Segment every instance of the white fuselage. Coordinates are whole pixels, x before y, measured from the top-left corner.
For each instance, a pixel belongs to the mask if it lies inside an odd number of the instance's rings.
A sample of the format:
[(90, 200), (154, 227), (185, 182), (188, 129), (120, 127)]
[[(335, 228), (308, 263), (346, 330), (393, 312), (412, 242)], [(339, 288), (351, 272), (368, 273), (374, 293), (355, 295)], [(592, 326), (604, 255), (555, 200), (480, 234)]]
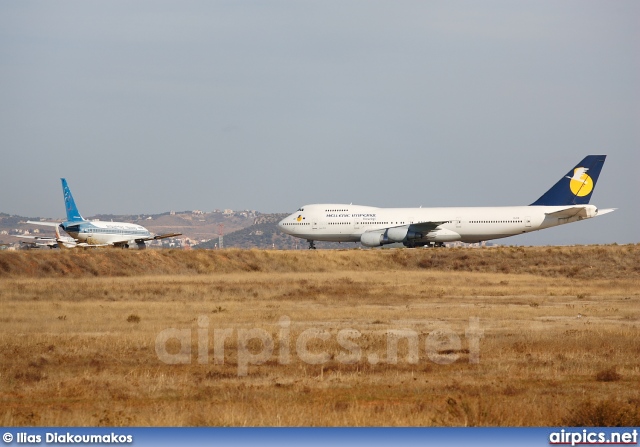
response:
[(68, 234), (79, 242), (94, 245), (108, 245), (129, 243), (133, 244), (138, 240), (150, 237), (150, 232), (142, 226), (136, 224), (120, 222), (82, 221), (80, 222), (65, 222), (63, 225), (65, 230)]
[(311, 241), (360, 242), (364, 233), (385, 231), (391, 228), (415, 225), (425, 222), (443, 222), (420, 236), (416, 241), (427, 242), (451, 242), (458, 241), (472, 243), (507, 237), (551, 227), (596, 216), (599, 212), (594, 205), (580, 205), (581, 210), (573, 215), (550, 216), (549, 214), (567, 210), (568, 206), (518, 206), (496, 207), (454, 207), (432, 208), (380, 208), (365, 206), (337, 204), (316, 204), (304, 206), (281, 221), (278, 225), (284, 233)]

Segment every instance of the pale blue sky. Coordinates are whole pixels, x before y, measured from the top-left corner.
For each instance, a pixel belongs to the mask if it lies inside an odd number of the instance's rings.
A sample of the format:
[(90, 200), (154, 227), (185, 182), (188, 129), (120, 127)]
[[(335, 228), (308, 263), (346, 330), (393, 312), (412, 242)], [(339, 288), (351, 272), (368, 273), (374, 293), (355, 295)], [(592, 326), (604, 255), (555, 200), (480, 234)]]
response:
[(618, 207), (619, 211), (597, 219), (508, 240), (511, 244), (639, 242), (640, 186), (637, 172), (640, 160), (640, 5), (637, 1), (245, 1), (68, 1), (0, 2), (0, 149), (3, 161), (0, 179), (0, 212), (32, 216), (62, 217), (63, 205), (59, 178), (66, 176), (82, 214), (157, 213), (172, 210), (229, 208), (288, 213), (307, 203), (340, 202), (380, 206), (421, 206), (515, 205), (531, 203), (587, 154), (609, 154), (591, 203), (603, 208)]

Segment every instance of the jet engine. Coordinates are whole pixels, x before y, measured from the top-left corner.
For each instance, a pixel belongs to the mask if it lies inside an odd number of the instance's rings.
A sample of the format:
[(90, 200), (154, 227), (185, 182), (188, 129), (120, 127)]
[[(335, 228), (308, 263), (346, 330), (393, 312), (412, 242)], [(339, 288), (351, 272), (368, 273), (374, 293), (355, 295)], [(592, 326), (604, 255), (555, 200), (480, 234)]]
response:
[(403, 242), (407, 240), (420, 239), (423, 237), (422, 233), (415, 232), (409, 230), (409, 225), (406, 226), (390, 228), (386, 230), (385, 239), (385, 243), (392, 243)]
[(385, 230), (377, 230), (363, 233), (361, 236), (361, 244), (368, 247), (378, 247), (387, 244), (398, 243), (422, 238), (424, 234), (411, 231), (409, 230), (409, 226), (408, 226), (390, 228)]
[(427, 241), (439, 242), (450, 242), (459, 241), (461, 238), (460, 234), (448, 229), (440, 228), (429, 232), (426, 236)]
[(378, 231), (366, 232), (361, 235), (361, 242), (363, 246), (370, 247), (378, 247), (384, 245), (384, 230), (380, 230)]

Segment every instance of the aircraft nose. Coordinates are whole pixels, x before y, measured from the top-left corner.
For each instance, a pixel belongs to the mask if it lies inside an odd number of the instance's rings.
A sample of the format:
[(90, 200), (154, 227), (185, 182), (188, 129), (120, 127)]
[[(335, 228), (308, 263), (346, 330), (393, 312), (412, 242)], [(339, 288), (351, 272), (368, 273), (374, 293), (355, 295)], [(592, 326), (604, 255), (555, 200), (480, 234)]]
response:
[(287, 234), (289, 234), (289, 232), (287, 226), (285, 225), (285, 221), (288, 219), (286, 218), (279, 221), (277, 225), (279, 230)]

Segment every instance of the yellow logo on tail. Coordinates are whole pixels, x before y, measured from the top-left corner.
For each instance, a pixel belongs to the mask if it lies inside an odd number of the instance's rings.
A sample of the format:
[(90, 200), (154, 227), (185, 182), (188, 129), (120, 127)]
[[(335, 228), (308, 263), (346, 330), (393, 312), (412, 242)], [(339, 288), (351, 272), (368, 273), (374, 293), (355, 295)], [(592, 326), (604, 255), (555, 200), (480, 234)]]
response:
[(593, 181), (590, 176), (586, 173), (590, 168), (578, 167), (574, 169), (573, 177), (565, 176), (570, 179), (570, 188), (574, 195), (581, 197), (588, 195), (592, 191), (593, 187)]

